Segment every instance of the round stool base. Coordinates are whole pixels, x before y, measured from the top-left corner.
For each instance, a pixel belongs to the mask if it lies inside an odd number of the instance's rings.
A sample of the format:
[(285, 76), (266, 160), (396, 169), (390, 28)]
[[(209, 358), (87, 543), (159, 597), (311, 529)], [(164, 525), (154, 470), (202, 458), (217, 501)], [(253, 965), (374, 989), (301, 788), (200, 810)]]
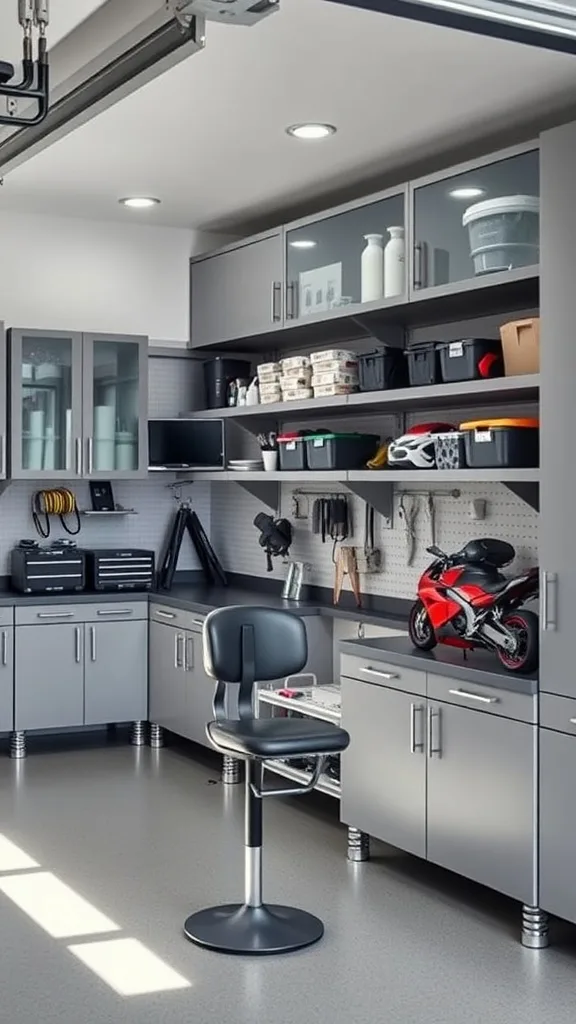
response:
[(278, 905), (254, 907), (238, 904), (210, 908), (191, 915), (185, 922), (184, 931), (188, 939), (197, 944), (218, 952), (241, 955), (270, 955), (294, 951), (317, 942), (323, 936), (324, 926), (319, 919), (305, 911)]

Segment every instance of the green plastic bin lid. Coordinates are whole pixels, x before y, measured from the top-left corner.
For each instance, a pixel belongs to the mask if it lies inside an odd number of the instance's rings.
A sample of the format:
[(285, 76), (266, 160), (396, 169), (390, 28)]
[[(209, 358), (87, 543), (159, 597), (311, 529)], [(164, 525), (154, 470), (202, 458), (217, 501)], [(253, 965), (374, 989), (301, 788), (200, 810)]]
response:
[(357, 432), (353, 433), (342, 433), (327, 432), (323, 433), (313, 433), (306, 435), (306, 440), (314, 441), (319, 440), (340, 440), (344, 439), (361, 440), (365, 440), (369, 439), (375, 441), (379, 439), (377, 435), (362, 434)]

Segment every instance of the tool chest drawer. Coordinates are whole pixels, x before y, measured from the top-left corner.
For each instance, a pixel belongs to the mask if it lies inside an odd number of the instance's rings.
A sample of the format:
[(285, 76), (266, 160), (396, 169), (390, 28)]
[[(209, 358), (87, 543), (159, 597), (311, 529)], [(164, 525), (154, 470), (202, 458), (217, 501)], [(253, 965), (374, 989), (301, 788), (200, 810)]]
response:
[(428, 673), (428, 699), (450, 703), (463, 707), (529, 723), (537, 723), (537, 700), (535, 695), (521, 693), (501, 688), (471, 682), (465, 679), (457, 679)]
[(399, 665), (390, 664), (377, 658), (367, 658), (345, 654), (341, 655), (341, 676), (356, 679), (369, 684), (385, 686), (422, 695), (426, 695), (426, 673)]
[(199, 613), (181, 609), (154, 602), (150, 606), (150, 620), (197, 632), (201, 632), (206, 617), (206, 613)]
[(540, 723), (542, 727), (576, 736), (576, 699), (558, 696), (545, 693), (540, 695)]

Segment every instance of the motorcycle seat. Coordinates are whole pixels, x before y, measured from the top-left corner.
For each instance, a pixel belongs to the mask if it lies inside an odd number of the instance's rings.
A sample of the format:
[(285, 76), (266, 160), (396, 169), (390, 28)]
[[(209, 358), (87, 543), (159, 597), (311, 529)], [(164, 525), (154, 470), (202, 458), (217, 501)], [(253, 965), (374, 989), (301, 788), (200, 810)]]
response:
[(494, 570), (483, 566), (478, 566), (474, 567), (470, 566), (463, 571), (457, 582), (457, 586), (468, 585), (475, 585), (479, 587), (487, 593), (495, 594), (504, 589), (508, 582), (508, 578)]

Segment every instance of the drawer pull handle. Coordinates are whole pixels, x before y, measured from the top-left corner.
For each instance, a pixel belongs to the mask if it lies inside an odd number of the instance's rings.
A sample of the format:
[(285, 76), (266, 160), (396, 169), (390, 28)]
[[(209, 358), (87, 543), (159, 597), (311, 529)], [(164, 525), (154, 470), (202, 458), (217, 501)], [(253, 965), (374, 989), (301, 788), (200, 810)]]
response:
[(202, 619), (194, 619), (193, 622), (193, 624), (198, 625), (202, 625), (203, 627), (204, 621), (203, 619)]
[(374, 669), (371, 667), (363, 667), (359, 670), (363, 673), (373, 675), (385, 679), (390, 680), (399, 678), (398, 674), (386, 672), (379, 670)]
[(75, 616), (75, 612), (65, 612), (61, 613), (55, 612), (50, 613), (37, 613), (37, 617), (40, 619), (72, 618)]
[(570, 724), (576, 725), (576, 718), (572, 718), (568, 721), (570, 721)]
[(2, 666), (6, 667), (8, 663), (8, 635), (6, 631), (2, 631)]
[(448, 691), (450, 695), (461, 697), (481, 703), (486, 704), (492, 704), (499, 703), (499, 698), (495, 697), (489, 697), (469, 692), (459, 689), (452, 689)]
[(132, 609), (113, 609), (111, 610), (98, 610), (97, 613), (98, 616), (104, 616), (127, 615), (132, 615), (135, 611)]
[(169, 619), (175, 619), (177, 614), (168, 612), (162, 610), (156, 610), (155, 614), (161, 617), (163, 617)]

